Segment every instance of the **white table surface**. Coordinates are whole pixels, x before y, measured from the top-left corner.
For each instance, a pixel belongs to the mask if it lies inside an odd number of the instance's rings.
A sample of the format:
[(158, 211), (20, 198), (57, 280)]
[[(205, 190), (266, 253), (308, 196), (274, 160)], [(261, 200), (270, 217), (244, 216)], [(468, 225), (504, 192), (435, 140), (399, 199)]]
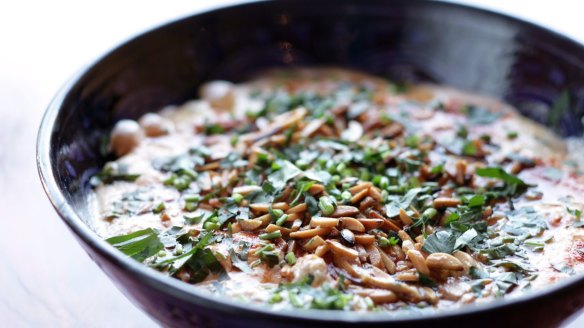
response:
[[(234, 0), (117, 1), (105, 0), (91, 2), (66, 0), (44, 1), (17, 0), (0, 2), (0, 208), (4, 210), (0, 218), (2, 235), (9, 234), (22, 238), (0, 238), (0, 327), (154, 327), (154, 323), (124, 298), (121, 294), (81, 249), (54, 212), (42, 190), (36, 174), (35, 149), (36, 130), (45, 107), (61, 85), (77, 70), (113, 46), (142, 31), (160, 24), (201, 10), (239, 2)], [(462, 2), (511, 14), (540, 24), (584, 42), (583, 4), (568, 0), (542, 1), (510, 0), (467, 0)], [(580, 316), (565, 327), (584, 327), (584, 316)]]

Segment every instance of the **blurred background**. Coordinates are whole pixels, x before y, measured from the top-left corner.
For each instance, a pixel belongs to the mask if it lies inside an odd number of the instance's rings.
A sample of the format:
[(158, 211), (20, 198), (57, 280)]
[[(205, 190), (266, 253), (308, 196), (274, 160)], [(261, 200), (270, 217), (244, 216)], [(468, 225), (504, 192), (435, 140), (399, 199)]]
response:
[[(153, 327), (157, 326), (127, 300), (123, 296), (83, 251), (57, 216), (43, 192), (36, 172), (35, 153), (36, 132), (44, 110), (60, 86), (79, 69), (90, 63), (116, 45), (139, 33), (166, 22), (204, 10), (242, 2), (235, 0), (159, 1), (141, 0), (85, 2), (68, 0), (40, 1), (0, 1), (0, 210), (0, 320), (0, 327)], [(584, 43), (584, 24), (581, 15), (584, 6), (569, 0), (541, 1), (509, 0), (462, 0), (453, 2), (469, 4), (505, 13), (540, 24)], [(584, 315), (565, 325), (571, 328), (584, 327)]]

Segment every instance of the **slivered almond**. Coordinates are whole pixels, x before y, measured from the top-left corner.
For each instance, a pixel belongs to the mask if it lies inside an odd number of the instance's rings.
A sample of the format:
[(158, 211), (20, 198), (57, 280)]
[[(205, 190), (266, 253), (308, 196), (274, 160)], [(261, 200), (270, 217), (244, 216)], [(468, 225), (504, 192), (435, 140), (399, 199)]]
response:
[(236, 222), (232, 224), (231, 228), (231, 232), (233, 233), (237, 233), (241, 231), (242, 230), (241, 227), (238, 222)]
[(395, 263), (382, 249), (378, 247), (379, 253), (380, 251), (381, 260), (383, 264), (386, 269), (390, 274), (394, 274), (396, 271), (396, 267)]
[(440, 198), (436, 198), (433, 202), (433, 207), (438, 209), (448, 207), (454, 207), (460, 205), (461, 203), (460, 199), (445, 197), (438, 197)]
[(253, 192), (260, 191), (263, 189), (259, 186), (251, 185), (247, 185), (243, 186), (235, 187), (233, 190), (233, 194), (237, 194), (246, 195), (251, 193)]
[(359, 205), (359, 208), (361, 212), (365, 212), (368, 209), (376, 204), (376, 202), (372, 197), (368, 196), (366, 196), (361, 202)]
[(422, 253), (417, 250), (407, 250), (407, 255), (410, 260), (418, 272), (422, 273), (424, 275), (428, 276), (430, 275), (430, 271), (427, 265), (426, 266), (426, 261)]
[(262, 226), (265, 226), (272, 222), (272, 218), (270, 214), (265, 214), (261, 216), (260, 216), (254, 219), (259, 220), (262, 222)]
[(414, 242), (411, 237), (410, 237), (408, 233), (407, 233), (403, 230), (399, 230), (398, 232), (398, 236), (402, 241), (406, 241), (406, 240), (411, 242), (413, 246), (413, 242)]
[(410, 270), (406, 270), (408, 271), (404, 271), (396, 273), (394, 277), (398, 280), (400, 281), (409, 282), (415, 282), (419, 281), (419, 275), (416, 271)]
[(318, 236), (314, 236), (306, 242), (303, 246), (304, 249), (308, 251), (310, 251), (314, 250), (318, 247), (326, 244), (326, 242), (322, 237)]
[(320, 257), (323, 257), (330, 249), (329, 245), (325, 243), (324, 245), (319, 246), (315, 249), (314, 254)]
[(468, 253), (461, 251), (454, 251), (453, 256), (459, 260), (462, 264), (464, 268), (464, 271), (468, 271), (471, 267), (477, 267), (478, 265), (477, 261), (470, 255)]
[(313, 237), (318, 235), (322, 236), (326, 235), (330, 232), (331, 228), (323, 228), (319, 227), (317, 228), (304, 230), (294, 231), (296, 232), (291, 232), (289, 236), (290, 238), (299, 239), (304, 239)]
[(398, 245), (393, 245), (395, 246), (391, 246), (391, 249), (395, 255), (396, 258), (403, 261), (405, 258), (405, 253), (404, 253), (402, 248)]
[(453, 256), (449, 254), (445, 253), (431, 253), (426, 259), (426, 264), (430, 270), (441, 270), (460, 271), (464, 271), (464, 266), (460, 260)]
[(375, 304), (379, 304), (392, 303), (397, 302), (399, 299), (397, 295), (391, 291), (387, 290), (371, 289), (365, 289), (363, 288), (356, 291), (354, 293), (362, 297), (369, 297)]
[(301, 220), (301, 216), (295, 213), (291, 213), (293, 214), (287, 214), (288, 216), (286, 220), (286, 222), (292, 222), (300, 218)]
[(465, 183), (465, 178), (467, 166), (467, 162), (464, 160), (460, 160), (455, 163), (456, 173), (455, 180), (458, 185), (464, 185)]
[(354, 218), (348, 217), (341, 217), (340, 219), (341, 225), (342, 227), (353, 231), (360, 232), (365, 232), (365, 226), (358, 220)]
[(258, 219), (252, 219), (248, 220), (239, 220), (238, 223), (242, 230), (247, 231), (252, 231), (258, 228), (262, 225), (262, 221)]
[(354, 216), (360, 213), (359, 209), (353, 206), (343, 205), (338, 205), (335, 210), (330, 216), (333, 217), (337, 218), (344, 217), (349, 217)]
[(354, 237), (355, 243), (361, 244), (364, 245), (370, 245), (374, 243), (375, 241), (375, 236), (368, 234), (362, 234), (360, 235), (355, 235)]
[(381, 230), (389, 231), (389, 230), (397, 232), (402, 229), (399, 226), (391, 220), (387, 219), (385, 219), (381, 228), (383, 229)]
[(339, 224), (339, 220), (338, 218), (320, 217), (312, 217), (310, 224), (311, 227), (319, 227), (330, 228), (335, 227)]
[(336, 255), (344, 257), (350, 260), (356, 260), (359, 255), (359, 254), (356, 250), (349, 248), (334, 240), (327, 240), (327, 242), (333, 252)]
[(348, 189), (349, 192), (354, 195), (364, 190), (369, 189), (372, 185), (372, 183), (370, 182), (361, 182)]
[(302, 225), (302, 223), (303, 223), (301, 219), (297, 219), (295, 220), (294, 220), (292, 225), (290, 229), (292, 231), (290, 232), (295, 232), (299, 230), (299, 229)]
[(271, 204), (265, 203), (257, 203), (251, 204), (249, 205), (250, 209), (256, 212), (263, 213), (265, 213), (269, 211), (270, 205), (272, 206), (272, 209), (277, 209), (284, 210), (284, 211), (288, 209), (288, 204), (284, 202), (280, 202)]
[(381, 202), (383, 199), (381, 193), (378, 188), (374, 187), (370, 187), (368, 193), (368, 195), (378, 202)]
[(413, 224), (413, 221), (406, 212), (405, 210), (400, 208), (399, 213), (399, 217), (403, 224), (405, 225), (409, 225)]
[(416, 248), (411, 240), (402, 240), (402, 248), (403, 252), (407, 254), (408, 251)]
[(350, 201), (351, 201), (352, 204), (354, 204), (360, 201), (368, 195), (368, 189), (364, 189), (353, 195), (353, 196)]
[(358, 221), (362, 223), (366, 230), (370, 230), (379, 228), (383, 225), (384, 221), (385, 220), (379, 219), (371, 218), (368, 218), (364, 219), (358, 219)]
[(377, 211), (375, 210), (370, 210), (368, 216), (372, 217), (371, 218), (384, 219), (386, 218)]
[(300, 135), (303, 137), (309, 137), (321, 128), (320, 127), (326, 122), (322, 119), (314, 119), (316, 120), (311, 120), (302, 130)]
[(274, 135), (269, 138), (269, 140), (271, 143), (279, 145), (285, 143), (287, 139), (285, 135)]
[(369, 262), (376, 267), (377, 267), (381, 268), (383, 265), (380, 253), (376, 246), (372, 244), (370, 244), (365, 246), (369, 259)]
[(288, 214), (297, 214), (305, 212), (307, 209), (307, 205), (306, 203), (302, 203), (290, 208), (285, 212)]
[(220, 162), (214, 162), (208, 164), (196, 167), (196, 170), (199, 171), (204, 171), (215, 170), (219, 168), (220, 166)]
[(273, 224), (269, 224), (265, 229), (266, 232), (269, 233), (277, 231), (279, 231), (281, 232), (283, 236), (288, 236), (290, 232), (290, 229)]
[(308, 192), (312, 195), (316, 195), (324, 191), (325, 189), (325, 187), (323, 185), (319, 184), (313, 184), (308, 190)]
[[(351, 263), (348, 260), (345, 256), (337, 255), (337, 253), (333, 252), (333, 262), (337, 267), (342, 269), (346, 272), (353, 277), (358, 278), (360, 277), (359, 273), (356, 271), (356, 267)], [(327, 245), (329, 245), (328, 242)], [(329, 248), (331, 248), (330, 245)]]

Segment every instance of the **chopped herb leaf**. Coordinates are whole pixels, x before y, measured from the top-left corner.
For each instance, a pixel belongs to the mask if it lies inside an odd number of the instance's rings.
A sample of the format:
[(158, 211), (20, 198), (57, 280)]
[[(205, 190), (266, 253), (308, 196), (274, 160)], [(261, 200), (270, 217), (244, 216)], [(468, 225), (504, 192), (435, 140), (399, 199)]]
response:
[(127, 255), (141, 262), (150, 257), (155, 255), (164, 247), (157, 234), (152, 228), (149, 228), (124, 235), (113, 237), (106, 239), (107, 242)]

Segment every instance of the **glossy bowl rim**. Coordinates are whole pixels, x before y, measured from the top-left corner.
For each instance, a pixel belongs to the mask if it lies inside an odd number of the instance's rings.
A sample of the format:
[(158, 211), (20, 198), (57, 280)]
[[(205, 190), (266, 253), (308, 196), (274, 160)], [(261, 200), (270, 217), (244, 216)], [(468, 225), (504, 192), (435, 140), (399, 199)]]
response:
[[(281, 310), (274, 310), (262, 304), (249, 304), (229, 299), (217, 300), (213, 295), (150, 268), (124, 255), (97, 235), (83, 220), (67, 201), (62, 191), (58, 186), (51, 163), (51, 147), (52, 135), (56, 120), (66, 97), (73, 88), (92, 68), (127, 44), (171, 25), (178, 24), (193, 17), (219, 13), (225, 10), (232, 10), (243, 7), (260, 5), (269, 1), (248, 1), (244, 3), (189, 13), (184, 16), (158, 24), (119, 43), (74, 74), (57, 92), (44, 113), (39, 127), (36, 145), (36, 156), (37, 168), (43, 189), (58, 214), (77, 238), (116, 267), (134, 275), (142, 285), (155, 289), (164, 294), (168, 294), (187, 303), (222, 312), (249, 316), (257, 319), (286, 319), (286, 322), (317, 321), (323, 323), (354, 323), (363, 322), (380, 323), (419, 322), (465, 316), (494, 311), (509, 306), (516, 305), (550, 297), (567, 289), (571, 286), (584, 283), (584, 274), (574, 275), (541, 290), (526, 293), (516, 297), (502, 298), (479, 304), (469, 304), (457, 308), (438, 310), (426, 313), (413, 313), (397, 314), (344, 311), (287, 309)], [(480, 13), (530, 28), (577, 47), (584, 53), (584, 46), (570, 37), (534, 23), (502, 13), (479, 7), (445, 1), (412, 0), (408, 2), (427, 4), (461, 9), (470, 12)]]

